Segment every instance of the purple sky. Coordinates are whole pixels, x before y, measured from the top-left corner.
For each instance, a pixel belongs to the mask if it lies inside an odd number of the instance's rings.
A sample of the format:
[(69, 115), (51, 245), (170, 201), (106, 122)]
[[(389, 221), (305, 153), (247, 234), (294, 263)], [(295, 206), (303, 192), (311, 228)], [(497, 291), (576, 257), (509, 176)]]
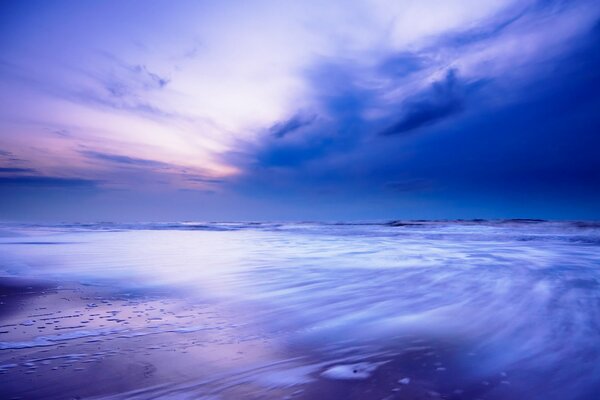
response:
[(387, 1), (51, 1), (2, 1), (0, 13), (0, 220), (327, 219), (525, 217), (560, 218), (600, 218), (600, 23), (600, 4), (596, 1), (471, 1), (461, 0)]

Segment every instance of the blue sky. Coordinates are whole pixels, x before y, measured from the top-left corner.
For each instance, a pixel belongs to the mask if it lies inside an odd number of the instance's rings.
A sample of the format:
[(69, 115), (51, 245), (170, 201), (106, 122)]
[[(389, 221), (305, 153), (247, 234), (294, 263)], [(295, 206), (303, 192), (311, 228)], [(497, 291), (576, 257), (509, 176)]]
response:
[(448, 0), (404, 1), (365, 0), (316, 2), (254, 1), (87, 1), (3, 1), (0, 11), (0, 220), (319, 219), (323, 220), (413, 218), (479, 218), (525, 217), (600, 219), (600, 4), (590, 0), (556, 1), (484, 1)]

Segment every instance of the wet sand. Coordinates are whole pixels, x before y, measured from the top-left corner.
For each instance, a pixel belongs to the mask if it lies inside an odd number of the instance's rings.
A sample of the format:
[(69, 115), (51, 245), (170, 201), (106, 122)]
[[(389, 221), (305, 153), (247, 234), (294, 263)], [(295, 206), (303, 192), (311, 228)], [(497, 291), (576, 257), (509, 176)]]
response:
[(208, 304), (191, 304), (163, 293), (149, 293), (141, 294), (112, 292), (110, 288), (69, 284), (58, 285), (47, 282), (35, 282), (3, 277), (1, 286), (0, 345), (0, 387), (2, 398), (51, 399), (102, 397), (160, 385), (196, 381), (236, 368), (267, 360), (272, 349), (267, 338), (246, 333), (227, 317), (227, 311)]
[(221, 305), (202, 303), (194, 304), (165, 292), (136, 293), (115, 291), (108, 287), (3, 278), (1, 287), (0, 344), (0, 387), (3, 399), (74, 399), (97, 398), (129, 399), (172, 398), (217, 398), (230, 399), (253, 398), (326, 399), (338, 398), (351, 399), (470, 399), (497, 389), (506, 378), (498, 376), (465, 389), (449, 383), (458, 382), (445, 367), (454, 350), (452, 343), (436, 343), (435, 347), (419, 339), (405, 337), (397, 339), (398, 349), (370, 353), (369, 359), (358, 359), (355, 354), (365, 354), (364, 348), (338, 346), (323, 353), (336, 354), (323, 360), (319, 349), (286, 346), (285, 331), (274, 334), (260, 331), (260, 327), (243, 321), (243, 316)]
[(162, 398), (208, 398), (212, 396), (228, 399), (250, 398), (345, 399), (383, 398), (388, 399), (452, 399), (473, 398), (496, 389), (506, 379), (499, 375), (466, 390), (449, 384), (451, 375), (440, 359), (451, 359), (452, 345), (437, 343), (437, 349), (418, 339), (398, 338), (400, 351), (375, 352), (368, 360), (360, 360), (353, 356), (366, 350), (339, 347), (335, 359), (319, 359), (319, 352), (306, 348), (286, 349), (284, 331), (279, 336), (258, 331), (258, 327), (242, 323), (241, 316), (214, 304), (193, 304), (164, 292), (146, 293), (116, 292), (104, 287), (3, 278), (1, 290), (0, 357), (0, 387), (4, 399)]

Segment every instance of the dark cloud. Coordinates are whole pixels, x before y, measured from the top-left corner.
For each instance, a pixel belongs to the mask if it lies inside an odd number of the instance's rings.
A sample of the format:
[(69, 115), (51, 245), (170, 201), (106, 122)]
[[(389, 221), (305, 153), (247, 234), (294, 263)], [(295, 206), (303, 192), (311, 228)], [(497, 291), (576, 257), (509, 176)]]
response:
[(13, 158), (15, 157), (13, 153), (9, 151), (3, 150), (0, 149), (0, 157), (7, 158)]
[(92, 188), (101, 183), (101, 181), (78, 178), (69, 178), (46, 176), (29, 175), (27, 176), (22, 176), (0, 177), (0, 187), (40, 187), (85, 188)]
[(316, 117), (315, 115), (306, 115), (302, 113), (299, 113), (287, 120), (279, 122), (275, 124), (269, 128), (269, 132), (273, 135), (278, 138), (282, 138), (289, 134), (297, 131), (311, 124), (315, 121)]
[[(257, 145), (239, 146), (247, 152), (241, 158), (239, 147), (234, 162), (244, 172), (231, 183), (245, 193), (289, 199), (309, 197), (320, 193), (364, 200), (370, 196), (399, 199), (416, 198), (423, 199), (423, 209), (431, 201), (465, 204), (487, 210), (494, 208), (510, 211), (510, 207), (539, 200), (538, 205), (549, 199), (548, 210), (563, 201), (565, 210), (587, 207), (597, 213), (600, 196), (600, 160), (598, 156), (600, 123), (600, 53), (596, 50), (600, 41), (600, 28), (573, 40), (562, 54), (549, 56), (520, 67), (516, 74), (509, 70), (504, 75), (483, 71), (463, 75), (459, 69), (448, 68), (438, 81), (405, 100), (394, 100), (394, 94), (415, 79), (423, 79), (430, 75), (436, 59), (435, 49), (446, 55), (469, 53), (468, 46), (484, 46), (487, 41), (516, 30), (530, 33), (536, 15), (524, 15), (520, 12), (502, 16), (493, 26), (484, 26), (441, 38), (439, 42), (420, 52), (389, 55), (371, 69), (360, 69), (350, 60), (327, 61), (313, 67), (307, 74), (318, 118), (310, 124), (300, 127), (301, 134), (270, 135)], [(290, 129), (301, 124), (291, 122)], [(276, 127), (285, 127), (285, 120)]]
[(12, 152), (0, 149), (0, 158), (5, 162), (11, 163), (15, 163), (19, 164), (26, 161), (26, 160), (16, 157)]
[[(241, 168), (251, 174), (263, 169), (280, 168), (299, 168), (314, 161), (332, 156), (341, 152), (351, 151), (366, 133), (367, 125), (364, 120), (364, 112), (375, 103), (378, 89), (365, 86), (362, 81), (363, 72), (351, 63), (334, 62), (326, 61), (307, 70), (306, 77), (311, 83), (316, 112), (308, 114), (299, 113), (289, 120), (278, 123), (266, 130), (271, 134), (258, 144), (248, 146), (243, 144), (239, 147), (246, 148), (245, 157), (240, 157), (239, 151), (228, 158), (238, 164), (243, 164)], [(294, 134), (301, 130), (301, 135)], [(326, 115), (325, 119), (319, 116)]]
[(185, 176), (185, 180), (192, 182), (203, 183), (216, 184), (220, 184), (226, 182), (222, 179), (212, 178), (208, 177), (195, 175), (196, 176)]
[(168, 167), (171, 165), (169, 164), (158, 161), (146, 159), (137, 158), (126, 156), (108, 153), (84, 150), (86, 151), (80, 151), (80, 153), (89, 158), (113, 163), (131, 166), (148, 167), (154, 167), (159, 168)]
[(383, 59), (377, 68), (377, 72), (383, 75), (399, 78), (406, 77), (413, 73), (421, 70), (431, 65), (431, 60), (424, 54), (405, 52), (397, 53)]
[(458, 79), (456, 70), (452, 69), (447, 72), (445, 78), (441, 81), (434, 83), (430, 91), (424, 94), (419, 94), (415, 100), (409, 100), (407, 104), (403, 106), (404, 110), (403, 115), (397, 122), (382, 132), (383, 135), (392, 135), (403, 134), (411, 132), (425, 126), (431, 125), (461, 112), (465, 106), (464, 92), (462, 87), (463, 85)]
[(6, 167), (0, 167), (0, 173), (31, 173), (35, 172), (35, 170), (30, 168), (7, 167)]

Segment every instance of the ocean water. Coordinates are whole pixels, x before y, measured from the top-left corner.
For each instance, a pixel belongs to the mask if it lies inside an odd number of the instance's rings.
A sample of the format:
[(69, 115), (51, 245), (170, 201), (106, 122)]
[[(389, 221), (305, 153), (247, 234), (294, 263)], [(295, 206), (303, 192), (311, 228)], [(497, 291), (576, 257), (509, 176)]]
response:
[[(7, 277), (23, 277), (110, 287), (122, 292), (141, 293), (152, 291), (190, 301), (226, 305), (233, 312), (230, 323), (258, 327), (258, 337), (276, 338), (280, 348), (290, 350), (269, 358), (269, 368), (254, 370), (253, 378), (270, 387), (297, 387), (296, 396), (318, 397), (325, 386), (314, 386), (314, 382), (335, 382), (338, 386), (377, 379), (360, 398), (387, 398), (420, 384), (432, 398), (531, 399), (600, 399), (600, 222), (552, 222), (532, 220), (504, 220), (500, 221), (397, 221), (393, 223), (227, 223), (67, 224), (45, 225), (3, 224), (0, 228), (0, 275)], [(27, 341), (0, 341), (0, 351), (57, 342), (65, 343), (66, 337), (45, 337)], [(201, 393), (201, 381), (169, 385), (169, 391)], [(168, 331), (192, 334), (202, 326), (170, 326)], [(234, 368), (220, 380), (231, 386), (237, 377), (246, 376)], [(105, 336), (113, 332), (87, 330), (84, 337)]]

